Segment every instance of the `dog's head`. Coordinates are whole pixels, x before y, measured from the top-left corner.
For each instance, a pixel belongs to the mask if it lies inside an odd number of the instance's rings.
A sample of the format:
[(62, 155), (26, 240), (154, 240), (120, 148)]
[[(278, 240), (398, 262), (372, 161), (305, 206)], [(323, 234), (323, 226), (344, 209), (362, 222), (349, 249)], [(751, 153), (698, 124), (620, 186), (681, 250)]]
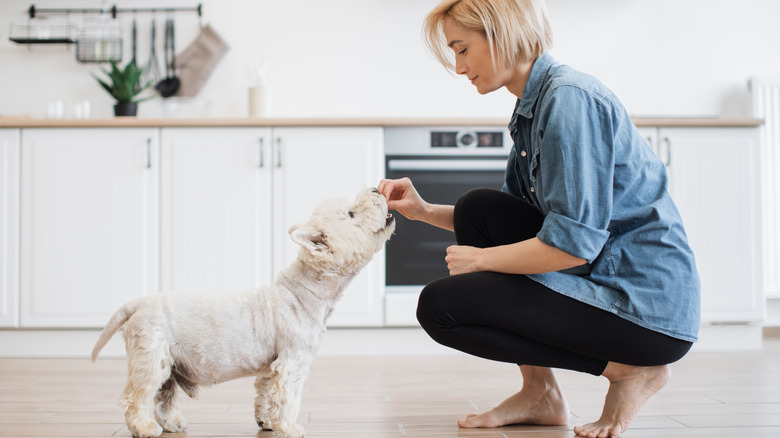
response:
[(289, 231), (293, 241), (301, 246), (299, 257), (311, 266), (323, 272), (331, 272), (343, 275), (353, 275), (370, 261), (374, 253), (379, 251), (395, 230), (395, 219), (388, 212), (385, 198), (375, 189), (362, 190), (353, 202), (340, 199), (333, 199), (322, 202), (312, 215), (308, 222), (294, 226)]

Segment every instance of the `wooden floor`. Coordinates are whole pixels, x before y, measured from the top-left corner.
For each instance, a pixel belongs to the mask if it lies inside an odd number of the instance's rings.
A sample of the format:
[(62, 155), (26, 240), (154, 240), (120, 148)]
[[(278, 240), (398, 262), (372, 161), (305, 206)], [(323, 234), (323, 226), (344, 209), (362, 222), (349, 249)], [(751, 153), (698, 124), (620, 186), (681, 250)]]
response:
[[(489, 409), (520, 388), (520, 374), (515, 366), (459, 356), (369, 358), (321, 357), (316, 360), (306, 385), (300, 420), (309, 437), (464, 437), (546, 438), (573, 436), (572, 427), (598, 418), (607, 385), (605, 379), (564, 371), (557, 372), (571, 408), (573, 420), (565, 427), (512, 426), (498, 429), (468, 430), (456, 428), (455, 421), (465, 414)], [(669, 385), (646, 405), (624, 437), (780, 437), (780, 338), (767, 338), (764, 351), (731, 353), (692, 353), (673, 366), (674, 374)], [(59, 359), (0, 359), (0, 436), (27, 437), (130, 437), (117, 401), (125, 379), (126, 360), (101, 360), (93, 364), (87, 360)], [(260, 432), (253, 420), (253, 389), (251, 380), (242, 379), (203, 390), (199, 399), (186, 401), (184, 412), (189, 421), (187, 433), (162, 435), (168, 437), (273, 437), (273, 432)]]

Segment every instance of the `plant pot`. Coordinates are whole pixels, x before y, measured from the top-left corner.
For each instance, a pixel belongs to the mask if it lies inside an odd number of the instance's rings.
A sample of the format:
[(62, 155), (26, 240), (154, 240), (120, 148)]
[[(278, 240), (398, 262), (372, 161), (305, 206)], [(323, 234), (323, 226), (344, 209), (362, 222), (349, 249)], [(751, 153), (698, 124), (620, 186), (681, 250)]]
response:
[(119, 102), (114, 105), (115, 116), (136, 116), (137, 112), (138, 104), (129, 102)]

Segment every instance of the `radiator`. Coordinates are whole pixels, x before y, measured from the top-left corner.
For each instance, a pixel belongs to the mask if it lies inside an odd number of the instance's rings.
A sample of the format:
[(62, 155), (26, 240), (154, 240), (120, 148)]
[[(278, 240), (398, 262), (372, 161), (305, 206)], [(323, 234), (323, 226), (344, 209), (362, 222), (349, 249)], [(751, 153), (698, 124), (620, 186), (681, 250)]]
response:
[(769, 297), (780, 298), (780, 75), (755, 77), (750, 80), (750, 86), (752, 101), (753, 117), (765, 119), (765, 123), (760, 128), (762, 185), (763, 193), (762, 206), (764, 246), (763, 250), (764, 260), (764, 280), (765, 294)]

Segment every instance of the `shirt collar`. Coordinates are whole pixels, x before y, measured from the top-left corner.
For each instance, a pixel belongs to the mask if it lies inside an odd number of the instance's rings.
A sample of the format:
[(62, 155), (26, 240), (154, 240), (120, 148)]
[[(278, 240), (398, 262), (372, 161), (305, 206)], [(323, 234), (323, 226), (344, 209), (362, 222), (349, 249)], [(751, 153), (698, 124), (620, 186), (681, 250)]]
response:
[(554, 58), (546, 52), (535, 61), (524, 88), (522, 98), (517, 101), (515, 108), (515, 113), (521, 116), (528, 118), (533, 117), (533, 110), (540, 93), (544, 80), (547, 75), (548, 71), (555, 63)]

